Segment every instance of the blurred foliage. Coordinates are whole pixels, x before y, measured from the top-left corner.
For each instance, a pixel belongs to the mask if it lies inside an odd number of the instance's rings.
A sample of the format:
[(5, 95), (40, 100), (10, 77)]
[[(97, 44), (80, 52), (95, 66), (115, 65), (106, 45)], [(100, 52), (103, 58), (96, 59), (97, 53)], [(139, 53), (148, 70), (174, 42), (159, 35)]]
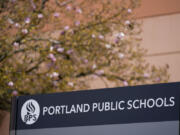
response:
[(5, 110), (9, 110), (10, 102), (12, 96), (54, 92), (86, 89), (90, 88), (89, 80), (93, 80), (97, 78), (101, 78), (117, 84), (115, 86), (128, 86), (144, 84), (158, 83), (167, 82), (169, 77), (167, 71), (168, 66), (162, 67), (157, 67), (149, 65), (145, 60), (146, 50), (140, 46), (141, 36), (140, 38), (141, 28), (141, 23), (137, 22), (133, 17), (133, 12), (140, 4), (140, 0), (65, 0), (4, 0), (0, 2), (0, 109)]

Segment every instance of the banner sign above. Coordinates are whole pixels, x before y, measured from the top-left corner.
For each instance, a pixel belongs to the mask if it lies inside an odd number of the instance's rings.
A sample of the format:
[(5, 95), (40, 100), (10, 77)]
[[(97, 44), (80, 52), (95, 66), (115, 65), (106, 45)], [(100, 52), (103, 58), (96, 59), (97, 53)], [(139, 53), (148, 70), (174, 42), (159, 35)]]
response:
[[(50, 94), (27, 96), (22, 96), (14, 98), (12, 103), (11, 122), (10, 131), (11, 135), (24, 135), (22, 134), (31, 135), (60, 135), (58, 134), (67, 135), (106, 135), (110, 134), (114, 135), (118, 135), (123, 132), (123, 135), (136, 135), (132, 130), (136, 130), (139, 135), (162, 135), (179, 135), (179, 107), (180, 83), (169, 83), (165, 84), (160, 84), (128, 87), (110, 88), (99, 90), (89, 90), (85, 91), (69, 92)], [(108, 132), (112, 129), (111, 133)]]

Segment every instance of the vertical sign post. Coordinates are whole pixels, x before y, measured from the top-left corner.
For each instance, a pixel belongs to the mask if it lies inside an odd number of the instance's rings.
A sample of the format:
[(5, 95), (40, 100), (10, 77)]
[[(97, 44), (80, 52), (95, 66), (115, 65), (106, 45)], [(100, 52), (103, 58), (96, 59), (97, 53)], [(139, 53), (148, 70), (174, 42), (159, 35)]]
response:
[(17, 97), (12, 100), (11, 125), (10, 126), (10, 135), (179, 135), (179, 107), (180, 83), (168, 83), (166, 84), (160, 84), (128, 87), (110, 88), (99, 90), (94, 90), (49, 94)]

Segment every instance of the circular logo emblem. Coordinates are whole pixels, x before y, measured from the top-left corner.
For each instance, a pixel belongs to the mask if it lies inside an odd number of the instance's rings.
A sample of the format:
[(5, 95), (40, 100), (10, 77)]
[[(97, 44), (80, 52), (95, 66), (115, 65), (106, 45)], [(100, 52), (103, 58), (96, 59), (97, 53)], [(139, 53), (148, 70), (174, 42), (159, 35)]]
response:
[(38, 103), (38, 102), (33, 99), (31, 99), (27, 101), (23, 104), (21, 111), (21, 115), (22, 121), (28, 125), (32, 125), (33, 124), (38, 120), (40, 113), (40, 107)]

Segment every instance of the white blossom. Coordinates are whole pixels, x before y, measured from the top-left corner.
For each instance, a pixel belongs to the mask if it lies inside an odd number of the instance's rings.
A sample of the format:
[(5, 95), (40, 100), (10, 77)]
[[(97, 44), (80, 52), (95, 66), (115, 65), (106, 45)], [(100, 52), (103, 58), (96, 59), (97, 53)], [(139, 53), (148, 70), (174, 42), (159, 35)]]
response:
[(127, 11), (128, 13), (132, 13), (132, 9), (128, 9)]
[(127, 81), (123, 81), (123, 85), (126, 86), (128, 86), (129, 85)]
[(10, 18), (8, 18), (8, 22), (11, 24), (14, 24), (14, 21)]
[(96, 69), (97, 67), (97, 65), (95, 64), (93, 64), (92, 69)]
[(85, 63), (87, 64), (89, 62), (88, 59), (85, 59), (84, 62)]
[(128, 20), (126, 20), (125, 23), (127, 25), (131, 24), (132, 23)]
[(31, 19), (29, 17), (25, 19), (25, 23), (28, 24), (30, 23)]
[(18, 91), (14, 90), (12, 93), (13, 96), (17, 96), (18, 95)]
[(104, 36), (103, 35), (99, 35), (99, 39), (104, 39)]
[(76, 21), (75, 24), (77, 26), (81, 25), (80, 24), (80, 21)]
[(110, 50), (111, 46), (110, 44), (106, 44), (105, 46), (108, 50), (109, 48)]
[(57, 48), (57, 51), (60, 53), (64, 52), (64, 48), (59, 48), (61, 47)]
[(8, 81), (8, 86), (12, 87), (13, 85), (14, 87), (14, 84), (11, 80), (9, 83)]
[(95, 73), (98, 75), (103, 75), (104, 74), (104, 70), (99, 70)]
[(30, 0), (32, 8), (35, 9), (36, 9), (36, 4), (35, 6), (34, 0)]
[(50, 53), (48, 56), (54, 63), (56, 60), (56, 56), (55, 58), (54, 54)]
[(54, 71), (51, 75), (50, 73), (50, 78), (55, 78), (59, 76), (59, 73), (55, 72)]
[(54, 56), (55, 55), (51, 53), (47, 56), (50, 58), (53, 58)]
[(97, 36), (94, 34), (92, 34), (92, 38), (95, 38)]
[(122, 32), (118, 33), (116, 33), (115, 36), (120, 39), (124, 38), (125, 34)]
[(29, 33), (28, 32), (28, 30), (26, 29), (22, 29), (22, 33), (25, 34)]
[(70, 27), (69, 26), (65, 26), (64, 29), (64, 30), (68, 31), (66, 30), (69, 30)]
[(13, 46), (18, 47), (19, 47), (19, 43), (18, 42), (14, 42), (13, 45)]
[(82, 9), (78, 8), (77, 10), (76, 8), (76, 12), (80, 14), (82, 14)]
[(15, 27), (18, 28), (20, 28), (20, 24), (19, 23), (15, 23)]
[(66, 8), (68, 11), (72, 10), (72, 8), (69, 4)]
[(41, 19), (45, 16), (44, 15), (40, 13), (39, 15), (38, 13), (38, 18)]
[(52, 45), (50, 48), (51, 53), (54, 49), (54, 47)]
[(69, 55), (74, 51), (71, 49), (67, 51), (67, 55), (68, 53)]
[(144, 73), (144, 77), (147, 78), (151, 77), (150, 76), (150, 74), (146, 73)]
[(68, 82), (68, 85), (72, 87), (74, 86), (74, 83), (72, 82)]
[(57, 12), (56, 11), (53, 15), (55, 16), (53, 17), (59, 17), (61, 15)]
[(124, 58), (124, 54), (123, 53), (119, 53), (118, 56), (120, 59)]

